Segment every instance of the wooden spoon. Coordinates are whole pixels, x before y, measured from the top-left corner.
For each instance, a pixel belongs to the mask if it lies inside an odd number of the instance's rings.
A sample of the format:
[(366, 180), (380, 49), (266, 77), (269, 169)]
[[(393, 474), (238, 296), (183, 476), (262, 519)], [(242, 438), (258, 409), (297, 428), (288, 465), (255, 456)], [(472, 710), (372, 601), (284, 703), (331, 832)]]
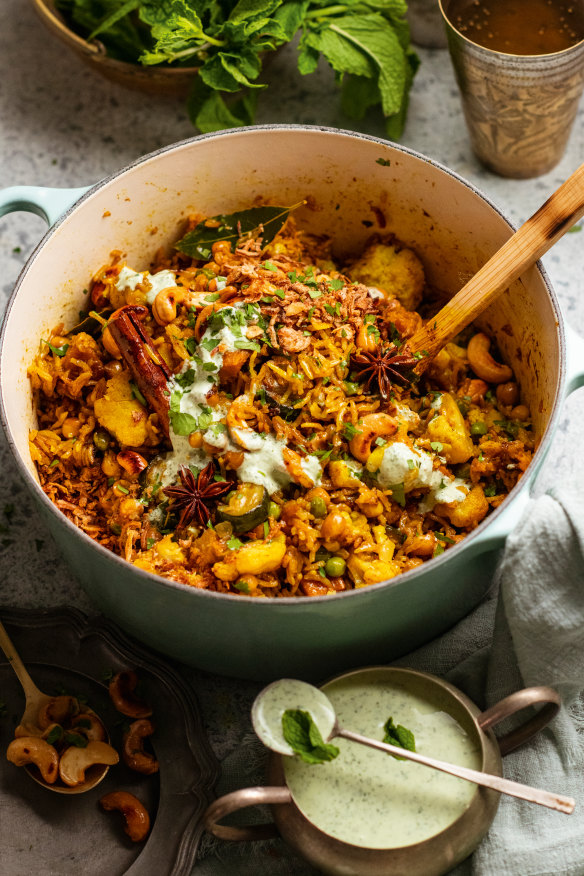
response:
[[(25, 693), (25, 709), (20, 724), (35, 727), (40, 709), (55, 698), (39, 690), (31, 678), (7, 633), (6, 629), (0, 621), (0, 646), (17, 676)], [(39, 784), (52, 791), (63, 794), (79, 794), (90, 790), (103, 780), (109, 768), (107, 764), (99, 763), (89, 767), (87, 771), (85, 781), (78, 785), (70, 786), (63, 784), (53, 784), (45, 781), (38, 770), (34, 767), (27, 767), (28, 774)], [(92, 709), (84, 707), (83, 712), (96, 717), (104, 727), (103, 723)], [(109, 744), (109, 737), (106, 732), (106, 739)]]
[(407, 342), (407, 349), (413, 354), (424, 353), (415, 369), (418, 373), (423, 370), (440, 350), (481, 313), (516, 279), (554, 245), (584, 214), (584, 163), (559, 187), (537, 211), (527, 220), (454, 297)]

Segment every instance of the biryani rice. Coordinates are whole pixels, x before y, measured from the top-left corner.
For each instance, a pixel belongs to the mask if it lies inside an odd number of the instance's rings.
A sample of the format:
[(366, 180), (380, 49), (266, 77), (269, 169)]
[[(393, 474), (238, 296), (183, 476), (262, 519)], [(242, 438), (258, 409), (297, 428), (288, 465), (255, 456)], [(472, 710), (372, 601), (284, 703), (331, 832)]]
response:
[[(406, 341), (423, 322), (416, 309), (428, 295), (420, 259), (392, 238), (373, 238), (358, 261), (340, 266), (331, 259), (330, 241), (305, 234), (290, 218), (270, 244), (254, 238), (232, 248), (225, 240), (214, 243), (208, 261), (159, 252), (148, 272), (134, 272), (117, 252), (92, 278), (93, 333), (57, 326), (45, 340), (29, 370), (39, 425), (30, 435), (30, 448), (43, 490), (65, 515), (96, 541), (140, 568), (194, 587), (261, 598), (327, 595), (384, 581), (418, 566), (457, 543), (505, 498), (529, 464), (534, 448), (529, 412), (514, 378), (490, 385), (472, 369), (467, 353), (468, 332), (441, 352), (420, 381), (404, 387), (395, 384), (386, 400), (372, 384), (367, 391), (352, 358), (355, 353)], [(118, 308), (146, 308), (141, 324), (153, 352), (171, 373), (167, 390), (170, 431), (142, 393), (111, 332)], [(178, 483), (182, 466), (188, 466), (195, 476), (212, 460), (216, 483), (228, 480), (233, 488), (228, 498), (208, 502), (209, 526), (194, 518), (179, 527), (179, 504), (163, 491)]]

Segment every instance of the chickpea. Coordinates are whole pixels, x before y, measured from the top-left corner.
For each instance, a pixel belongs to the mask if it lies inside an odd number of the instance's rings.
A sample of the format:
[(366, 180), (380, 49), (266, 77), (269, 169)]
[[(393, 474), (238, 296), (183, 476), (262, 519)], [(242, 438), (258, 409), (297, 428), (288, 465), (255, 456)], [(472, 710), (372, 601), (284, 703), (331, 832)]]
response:
[(346, 529), (347, 522), (344, 516), (338, 511), (333, 510), (328, 513), (321, 526), (321, 536), (327, 540), (336, 540), (340, 538)]
[(121, 473), (121, 468), (117, 461), (115, 452), (107, 450), (104, 455), (101, 465), (102, 470), (107, 477), (119, 477)]
[(203, 441), (203, 433), (199, 431), (194, 431), (189, 434), (188, 438), (188, 442), (190, 446), (194, 449), (198, 449), (202, 447)]
[(514, 420), (524, 421), (528, 420), (530, 416), (530, 412), (527, 406), (522, 404), (514, 407), (510, 413), (510, 418)]
[(496, 397), (498, 402), (505, 407), (517, 405), (516, 404), (519, 398), (519, 388), (517, 383), (513, 381), (509, 381), (498, 385), (496, 391)]
[(105, 364), (104, 369), (106, 373), (110, 378), (121, 372), (123, 370), (123, 366), (121, 362), (117, 359), (112, 361)]
[(78, 417), (73, 418), (67, 417), (64, 421), (61, 428), (62, 433), (64, 438), (72, 438), (77, 436), (79, 432), (80, 426), (80, 421)]
[(218, 265), (222, 265), (228, 260), (231, 255), (231, 245), (229, 241), (217, 241), (211, 246), (212, 253), (215, 260)]

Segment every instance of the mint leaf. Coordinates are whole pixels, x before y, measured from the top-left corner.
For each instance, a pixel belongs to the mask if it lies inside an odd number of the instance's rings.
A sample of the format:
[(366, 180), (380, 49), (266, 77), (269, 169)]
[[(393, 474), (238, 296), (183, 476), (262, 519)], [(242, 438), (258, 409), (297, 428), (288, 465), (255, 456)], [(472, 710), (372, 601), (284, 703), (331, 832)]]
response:
[(282, 727), (284, 738), (293, 750), (305, 763), (318, 764), (332, 760), (340, 753), (337, 747), (329, 743), (325, 743), (309, 712), (298, 709), (294, 710), (286, 710), (282, 716)]
[(196, 418), (189, 414), (178, 411), (172, 411), (171, 409), (169, 416), (171, 426), (176, 435), (187, 436), (192, 432), (197, 430), (198, 424)]
[[(395, 725), (392, 716), (386, 722), (384, 726), (385, 735), (382, 742), (400, 747), (407, 750), (416, 752), (414, 734), (409, 730), (401, 725)], [(390, 755), (398, 760), (405, 760), (395, 755)]]

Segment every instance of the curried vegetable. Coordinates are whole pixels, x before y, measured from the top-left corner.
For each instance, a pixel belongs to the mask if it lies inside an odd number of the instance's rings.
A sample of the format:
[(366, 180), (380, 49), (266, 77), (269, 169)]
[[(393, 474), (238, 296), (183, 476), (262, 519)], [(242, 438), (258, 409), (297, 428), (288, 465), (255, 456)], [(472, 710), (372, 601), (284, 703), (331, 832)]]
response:
[(241, 483), (237, 490), (227, 495), (227, 504), (219, 504), (217, 508), (217, 515), (220, 520), (227, 521), (232, 525), (233, 532), (238, 535), (249, 531), (265, 521), (268, 517), (270, 501), (269, 494), (263, 485), (248, 483)]
[(343, 111), (353, 119), (361, 119), (368, 108), (378, 107), (386, 118), (387, 135), (394, 139), (401, 135), (407, 109), (408, 93), (420, 60), (409, 45), (409, 28), (406, 20), (407, 0), (304, 0), (257, 0), (253, 2), (198, 0), (56, 0), (56, 5), (75, 32), (90, 40), (98, 37), (111, 57), (135, 64), (198, 67), (188, 102), (189, 115), (194, 125), (204, 132), (252, 124), (258, 92), (267, 86), (260, 80), (265, 56), (298, 36), (298, 70), (304, 75), (314, 72), (321, 56), (331, 65), (341, 86)]

